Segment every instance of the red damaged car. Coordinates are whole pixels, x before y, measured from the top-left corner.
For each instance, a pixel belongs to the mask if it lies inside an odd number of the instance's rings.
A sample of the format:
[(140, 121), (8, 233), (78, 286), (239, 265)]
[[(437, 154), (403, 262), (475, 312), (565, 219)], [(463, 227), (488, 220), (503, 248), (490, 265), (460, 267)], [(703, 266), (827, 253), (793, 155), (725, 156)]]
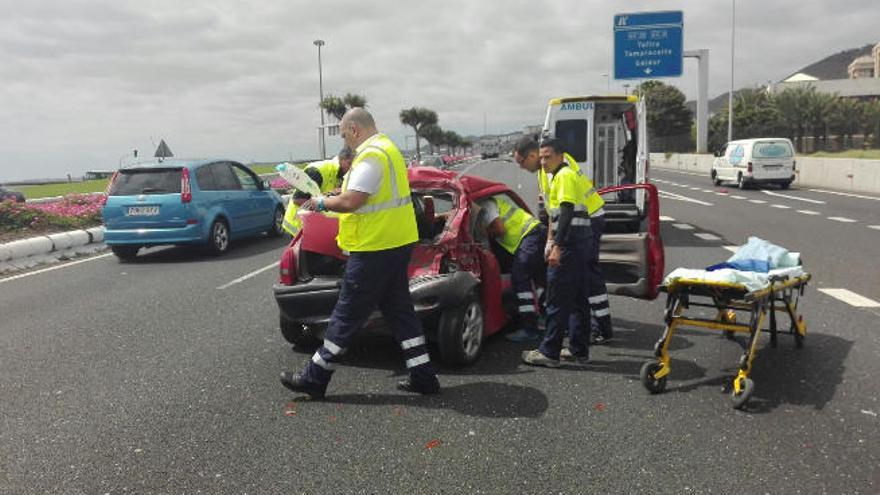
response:
[[(422, 319), (428, 340), (435, 345), (441, 359), (446, 363), (462, 365), (474, 362), (478, 357), (485, 338), (501, 331), (509, 321), (516, 306), (509, 290), (510, 256), (502, 250), (492, 248), (477, 220), (480, 207), (476, 202), (497, 195), (504, 195), (524, 209), (529, 210), (524, 201), (504, 184), (471, 175), (457, 176), (455, 172), (426, 167), (415, 167), (408, 170), (419, 234), (409, 267), (410, 288), (416, 312)], [(337, 299), (346, 258), (336, 245), (338, 219), (313, 212), (302, 214), (303, 227), (283, 252), (280, 263), (280, 281), (273, 287), (280, 314), (280, 328), (286, 341), (302, 347), (313, 347), (320, 343)], [(602, 265), (610, 293), (654, 299), (663, 273), (663, 249), (659, 231), (659, 211), (656, 189), (649, 183), (608, 188), (607, 193), (639, 188), (646, 190), (645, 218), (638, 232), (606, 233), (602, 240)], [(377, 310), (369, 319), (367, 327), (382, 326), (382, 315)], [(614, 219), (609, 217), (606, 232), (613, 231)]]

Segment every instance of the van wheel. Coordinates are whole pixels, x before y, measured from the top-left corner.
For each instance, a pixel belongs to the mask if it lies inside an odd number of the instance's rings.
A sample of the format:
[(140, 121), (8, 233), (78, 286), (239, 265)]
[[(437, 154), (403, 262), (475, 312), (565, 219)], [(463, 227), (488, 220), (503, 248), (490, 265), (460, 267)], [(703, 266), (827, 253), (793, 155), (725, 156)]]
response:
[(215, 254), (219, 255), (228, 251), (230, 242), (230, 235), (227, 223), (222, 219), (216, 219), (211, 225), (208, 245), (211, 251)]
[(739, 172), (737, 178), (737, 185), (740, 190), (742, 190), (747, 189), (747, 185), (741, 172)]
[(284, 220), (285, 212), (286, 211), (280, 206), (276, 208), (273, 217), (273, 222), (271, 227), (267, 232), (270, 237), (280, 237), (284, 232), (282, 225)]
[(116, 257), (122, 262), (129, 262), (135, 259), (140, 248), (137, 246), (119, 245), (117, 246), (111, 246), (111, 250)]
[(722, 182), (721, 180), (717, 178), (717, 171), (712, 169), (711, 174), (711, 178), (714, 186), (719, 186), (723, 183)]
[(479, 298), (475, 292), (470, 292), (459, 305), (445, 309), (441, 314), (437, 332), (438, 348), (442, 361), (448, 364), (457, 365), (467, 365), (476, 361), (482, 348), (484, 329), (484, 319), (483, 310)]
[(780, 188), (784, 190), (786, 190), (790, 188), (791, 182), (785, 182), (780, 184)]

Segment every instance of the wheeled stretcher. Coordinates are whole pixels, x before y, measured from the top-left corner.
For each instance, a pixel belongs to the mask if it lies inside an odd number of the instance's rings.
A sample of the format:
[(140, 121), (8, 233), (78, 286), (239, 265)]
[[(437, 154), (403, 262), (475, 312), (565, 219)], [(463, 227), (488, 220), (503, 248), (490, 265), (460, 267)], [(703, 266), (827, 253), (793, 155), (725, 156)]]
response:
[[(734, 282), (685, 277), (666, 279), (660, 290), (667, 293), (664, 332), (655, 346), (655, 359), (644, 364), (640, 373), (643, 384), (651, 393), (661, 393), (664, 389), (671, 370), (668, 348), (677, 329), (682, 326), (721, 330), (730, 338), (736, 332), (749, 333), (748, 343), (740, 359), (737, 374), (733, 381), (731, 395), (733, 406), (738, 409), (743, 408), (754, 391), (754, 383), (749, 376), (756, 353), (759, 339), (766, 317), (769, 316), (770, 346), (776, 347), (778, 333), (789, 333), (793, 335), (796, 348), (801, 348), (806, 334), (806, 323), (798, 312), (798, 303), (811, 276), (799, 268), (795, 270), (774, 270), (769, 273), (763, 286)], [(713, 308), (717, 313), (714, 319), (687, 316), (684, 312), (693, 307)], [(777, 324), (776, 312), (785, 312), (791, 321), (788, 331), (780, 331)], [(737, 313), (749, 315), (747, 323), (737, 323)]]

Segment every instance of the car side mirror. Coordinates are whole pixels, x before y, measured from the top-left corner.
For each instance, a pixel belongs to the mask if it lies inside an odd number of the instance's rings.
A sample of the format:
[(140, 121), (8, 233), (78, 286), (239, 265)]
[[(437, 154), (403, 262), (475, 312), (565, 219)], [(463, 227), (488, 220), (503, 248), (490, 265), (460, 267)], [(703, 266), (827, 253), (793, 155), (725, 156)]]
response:
[(423, 209), (424, 213), (423, 214), (426, 225), (433, 226), (435, 219), (435, 208), (434, 199), (431, 195), (427, 195), (422, 197)]

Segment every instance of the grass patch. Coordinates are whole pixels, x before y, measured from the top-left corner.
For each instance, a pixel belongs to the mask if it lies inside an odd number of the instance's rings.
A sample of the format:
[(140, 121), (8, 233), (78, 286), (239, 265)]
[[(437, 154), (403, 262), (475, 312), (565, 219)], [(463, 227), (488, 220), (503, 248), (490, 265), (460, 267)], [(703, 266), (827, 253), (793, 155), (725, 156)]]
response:
[(822, 151), (809, 154), (804, 154), (801, 156), (815, 157), (836, 158), (859, 159), (880, 159), (880, 149), (851, 149), (846, 151), (832, 152)]
[(86, 181), (65, 183), (58, 183), (27, 186), (17, 186), (15, 189), (23, 193), (27, 199), (33, 199), (47, 197), (64, 196), (68, 194), (76, 193), (81, 194), (85, 193), (104, 192), (108, 183), (108, 179), (98, 179)]

